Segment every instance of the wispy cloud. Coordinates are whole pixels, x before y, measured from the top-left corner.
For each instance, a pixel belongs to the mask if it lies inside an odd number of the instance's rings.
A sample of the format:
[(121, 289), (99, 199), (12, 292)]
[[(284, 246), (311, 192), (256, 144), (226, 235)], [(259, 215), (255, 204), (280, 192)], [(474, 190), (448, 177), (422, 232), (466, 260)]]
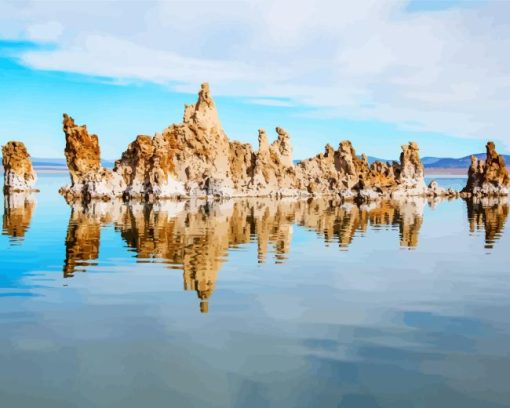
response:
[(507, 119), (510, 70), (510, 2), (484, 2), (468, 7), (450, 6), (443, 10), (429, 11), (414, 7), (403, 1), (378, 2), (294, 1), (224, 2), (82, 2), (3, 2), (0, 6), (0, 37), (54, 42), (55, 47), (37, 50), (31, 49), (21, 50), (18, 56), (24, 65), (37, 69), (72, 72), (106, 77), (116, 81), (149, 81), (170, 86), (179, 91), (195, 92), (199, 82), (210, 81), (215, 94), (241, 96), (255, 103), (276, 106), (302, 105), (322, 109), (330, 115), (356, 119), (372, 119), (395, 123), (407, 128), (445, 133), (461, 137), (500, 140), (510, 149), (510, 126)]
[(251, 98), (247, 99), (247, 102), (254, 104), (266, 106), (279, 107), (291, 107), (295, 106), (291, 101), (282, 99), (272, 98), (266, 98), (260, 97), (258, 98)]

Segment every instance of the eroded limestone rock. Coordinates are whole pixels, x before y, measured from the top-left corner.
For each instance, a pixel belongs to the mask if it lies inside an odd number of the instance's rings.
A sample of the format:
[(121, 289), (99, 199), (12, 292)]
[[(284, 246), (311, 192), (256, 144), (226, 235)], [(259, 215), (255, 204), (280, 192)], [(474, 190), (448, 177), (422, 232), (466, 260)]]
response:
[(4, 170), (4, 193), (19, 192), (25, 192), (38, 191), (34, 188), (37, 178), (37, 177), (32, 165), (29, 154), (23, 142), (16, 141), (11, 141), (2, 146), (2, 163)]
[[(255, 152), (251, 145), (229, 140), (222, 127), (208, 84), (202, 84), (197, 101), (194, 105), (185, 105), (182, 123), (172, 125), (153, 136), (140, 135), (129, 146), (112, 170), (101, 167), (98, 139), (96, 135), (89, 135), (86, 126), (77, 126), (69, 116), (64, 115), (64, 131), (66, 135), (66, 156), (71, 176), (71, 186), (63, 188), (62, 192), (68, 199), (85, 198), (140, 197), (151, 200), (156, 198), (213, 196), (218, 197), (263, 196), (271, 197), (325, 195), (341, 196), (345, 199), (373, 200), (382, 197), (403, 197), (429, 194), (425, 185), (418, 147), (414, 141), (403, 146), (400, 162), (386, 163), (376, 162), (369, 165), (366, 155), (357, 156), (351, 142), (346, 140), (340, 143), (337, 150), (328, 144), (323, 153), (295, 164), (292, 159), (292, 147), (289, 134), (281, 127), (276, 128), (276, 139), (270, 143), (265, 130), (259, 129), (259, 148)], [(442, 194), (442, 190), (436, 189), (431, 194)]]
[(424, 168), (419, 156), (419, 149), (416, 142), (409, 142), (409, 143), (401, 146), (402, 150), (400, 157), (400, 164), (397, 179), (398, 186), (392, 193), (393, 198), (398, 198), (404, 196), (418, 196), (427, 194), (427, 188), (424, 179)]
[(99, 143), (98, 138), (95, 134), (89, 134), (86, 125), (76, 125), (72, 117), (64, 113), (63, 128), (66, 138), (65, 155), (71, 178), (71, 185), (60, 188), (60, 193), (70, 200), (77, 199), (91, 199), (95, 198), (106, 199), (122, 195), (126, 188), (126, 183), (119, 173), (113, 172), (109, 169), (103, 168), (101, 164)]
[(497, 153), (493, 142), (488, 142), (486, 146), (486, 160), (478, 160), (476, 156), (471, 156), (471, 164), (468, 171), (468, 178), (466, 186), (462, 191), (464, 196), (475, 196), (480, 197), (509, 195), (510, 179), (503, 156)]

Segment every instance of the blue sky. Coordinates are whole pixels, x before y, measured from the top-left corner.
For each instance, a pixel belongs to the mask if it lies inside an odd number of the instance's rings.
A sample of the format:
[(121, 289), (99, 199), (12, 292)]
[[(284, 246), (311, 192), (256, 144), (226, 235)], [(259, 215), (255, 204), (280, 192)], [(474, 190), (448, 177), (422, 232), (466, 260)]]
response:
[(340, 140), (350, 139), (358, 152), (389, 159), (398, 158), (401, 144), (414, 139), (420, 144), (422, 156), (460, 156), (482, 151), (487, 139), (495, 140), (501, 152), (509, 153), (510, 134), (506, 119), (508, 92), (510, 88), (510, 63), (506, 52), (509, 14), (505, 4), (482, 2), (388, 2), (362, 2), (362, 6), (340, 5), (321, 1), (319, 9), (305, 1), (299, 11), (289, 3), (264, 3), (265, 8), (240, 2), (209, 3), (128, 2), (120, 11), (111, 1), (103, 4), (26, 2), (22, 8), (10, 1), (0, 4), (0, 144), (13, 139), (25, 141), (33, 157), (62, 157), (65, 142), (61, 127), (62, 112), (67, 112), (99, 136), (104, 159), (116, 159), (137, 134), (152, 134), (182, 119), (183, 103), (194, 103), (200, 82), (209, 81), (224, 128), (230, 138), (256, 145), (257, 129), (264, 128), (272, 135), (276, 126), (287, 128), (293, 138), (294, 158), (305, 158), (322, 151), (326, 142), (336, 146)]

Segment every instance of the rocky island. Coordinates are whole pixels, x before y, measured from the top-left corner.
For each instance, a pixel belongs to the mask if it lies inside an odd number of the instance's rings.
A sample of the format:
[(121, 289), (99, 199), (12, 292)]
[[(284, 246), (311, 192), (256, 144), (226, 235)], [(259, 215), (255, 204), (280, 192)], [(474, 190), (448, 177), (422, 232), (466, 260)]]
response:
[(68, 201), (83, 199), (140, 198), (150, 200), (157, 198), (214, 197), (278, 197), (339, 195), (345, 198), (373, 199), (381, 197), (391, 197), (455, 195), (455, 192), (442, 189), (435, 185), (427, 187), (424, 181), (424, 169), (419, 157), (419, 148), (415, 142), (403, 145), (399, 162), (383, 163), (378, 161), (370, 164), (365, 154), (358, 157), (350, 141), (342, 141), (336, 150), (328, 144), (323, 153), (295, 164), (292, 159), (292, 147), (289, 134), (283, 128), (276, 128), (277, 138), (270, 144), (265, 130), (260, 129), (258, 150), (254, 150), (251, 145), (229, 140), (222, 127), (208, 84), (203, 83), (199, 92), (197, 102), (193, 105), (185, 105), (183, 122), (170, 126), (154, 136), (140, 135), (131, 143), (111, 171), (101, 166), (98, 136), (89, 133), (85, 125), (77, 125), (71, 117), (64, 113), (63, 129), (66, 137), (65, 153), (71, 177), (71, 185), (62, 187), (60, 191)]
[[(365, 154), (358, 156), (350, 140), (341, 141), (336, 149), (327, 144), (322, 154), (294, 163), (290, 135), (280, 127), (276, 128), (276, 138), (271, 144), (264, 129), (259, 129), (257, 151), (249, 144), (230, 140), (223, 129), (208, 84), (203, 83), (195, 105), (185, 105), (182, 123), (171, 125), (153, 136), (140, 135), (129, 145), (111, 170), (101, 165), (99, 140), (97, 135), (89, 133), (86, 125), (77, 125), (72, 117), (64, 113), (63, 126), (66, 140), (65, 155), (72, 183), (58, 190), (70, 202), (81, 200), (122, 198), (151, 201), (162, 198), (215, 197), (288, 197), (331, 196), (368, 201), (381, 198), (424, 197), (476, 197), (509, 195), (510, 179), (503, 156), (497, 153), (493, 142), (487, 142), (486, 160), (479, 160), (473, 155), (466, 186), (460, 193), (442, 188), (434, 181), (427, 186), (424, 180), (424, 167), (420, 159), (418, 146), (414, 141), (401, 146), (400, 161), (386, 162), (376, 161), (370, 164)], [(26, 147), (22, 142), (8, 142), (3, 148), (4, 192), (34, 191), (36, 177)]]

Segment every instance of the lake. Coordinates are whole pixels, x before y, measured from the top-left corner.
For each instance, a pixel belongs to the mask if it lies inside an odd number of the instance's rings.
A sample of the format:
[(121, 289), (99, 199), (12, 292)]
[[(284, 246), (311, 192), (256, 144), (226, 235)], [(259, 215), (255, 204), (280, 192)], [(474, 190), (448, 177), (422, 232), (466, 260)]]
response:
[[(211, 202), (197, 200), (151, 204), (114, 202), (67, 205), (56, 190), (68, 181), (66, 174), (41, 174), (38, 194), (5, 197), (0, 245), (0, 394), (2, 407), (287, 407), (510, 407), (510, 255), (510, 237), (504, 230), (509, 210), (508, 199), (467, 202), (461, 199), (432, 201), (414, 199), (358, 205), (334, 199), (241, 199)], [(466, 179), (440, 177), (439, 185), (461, 189)]]

